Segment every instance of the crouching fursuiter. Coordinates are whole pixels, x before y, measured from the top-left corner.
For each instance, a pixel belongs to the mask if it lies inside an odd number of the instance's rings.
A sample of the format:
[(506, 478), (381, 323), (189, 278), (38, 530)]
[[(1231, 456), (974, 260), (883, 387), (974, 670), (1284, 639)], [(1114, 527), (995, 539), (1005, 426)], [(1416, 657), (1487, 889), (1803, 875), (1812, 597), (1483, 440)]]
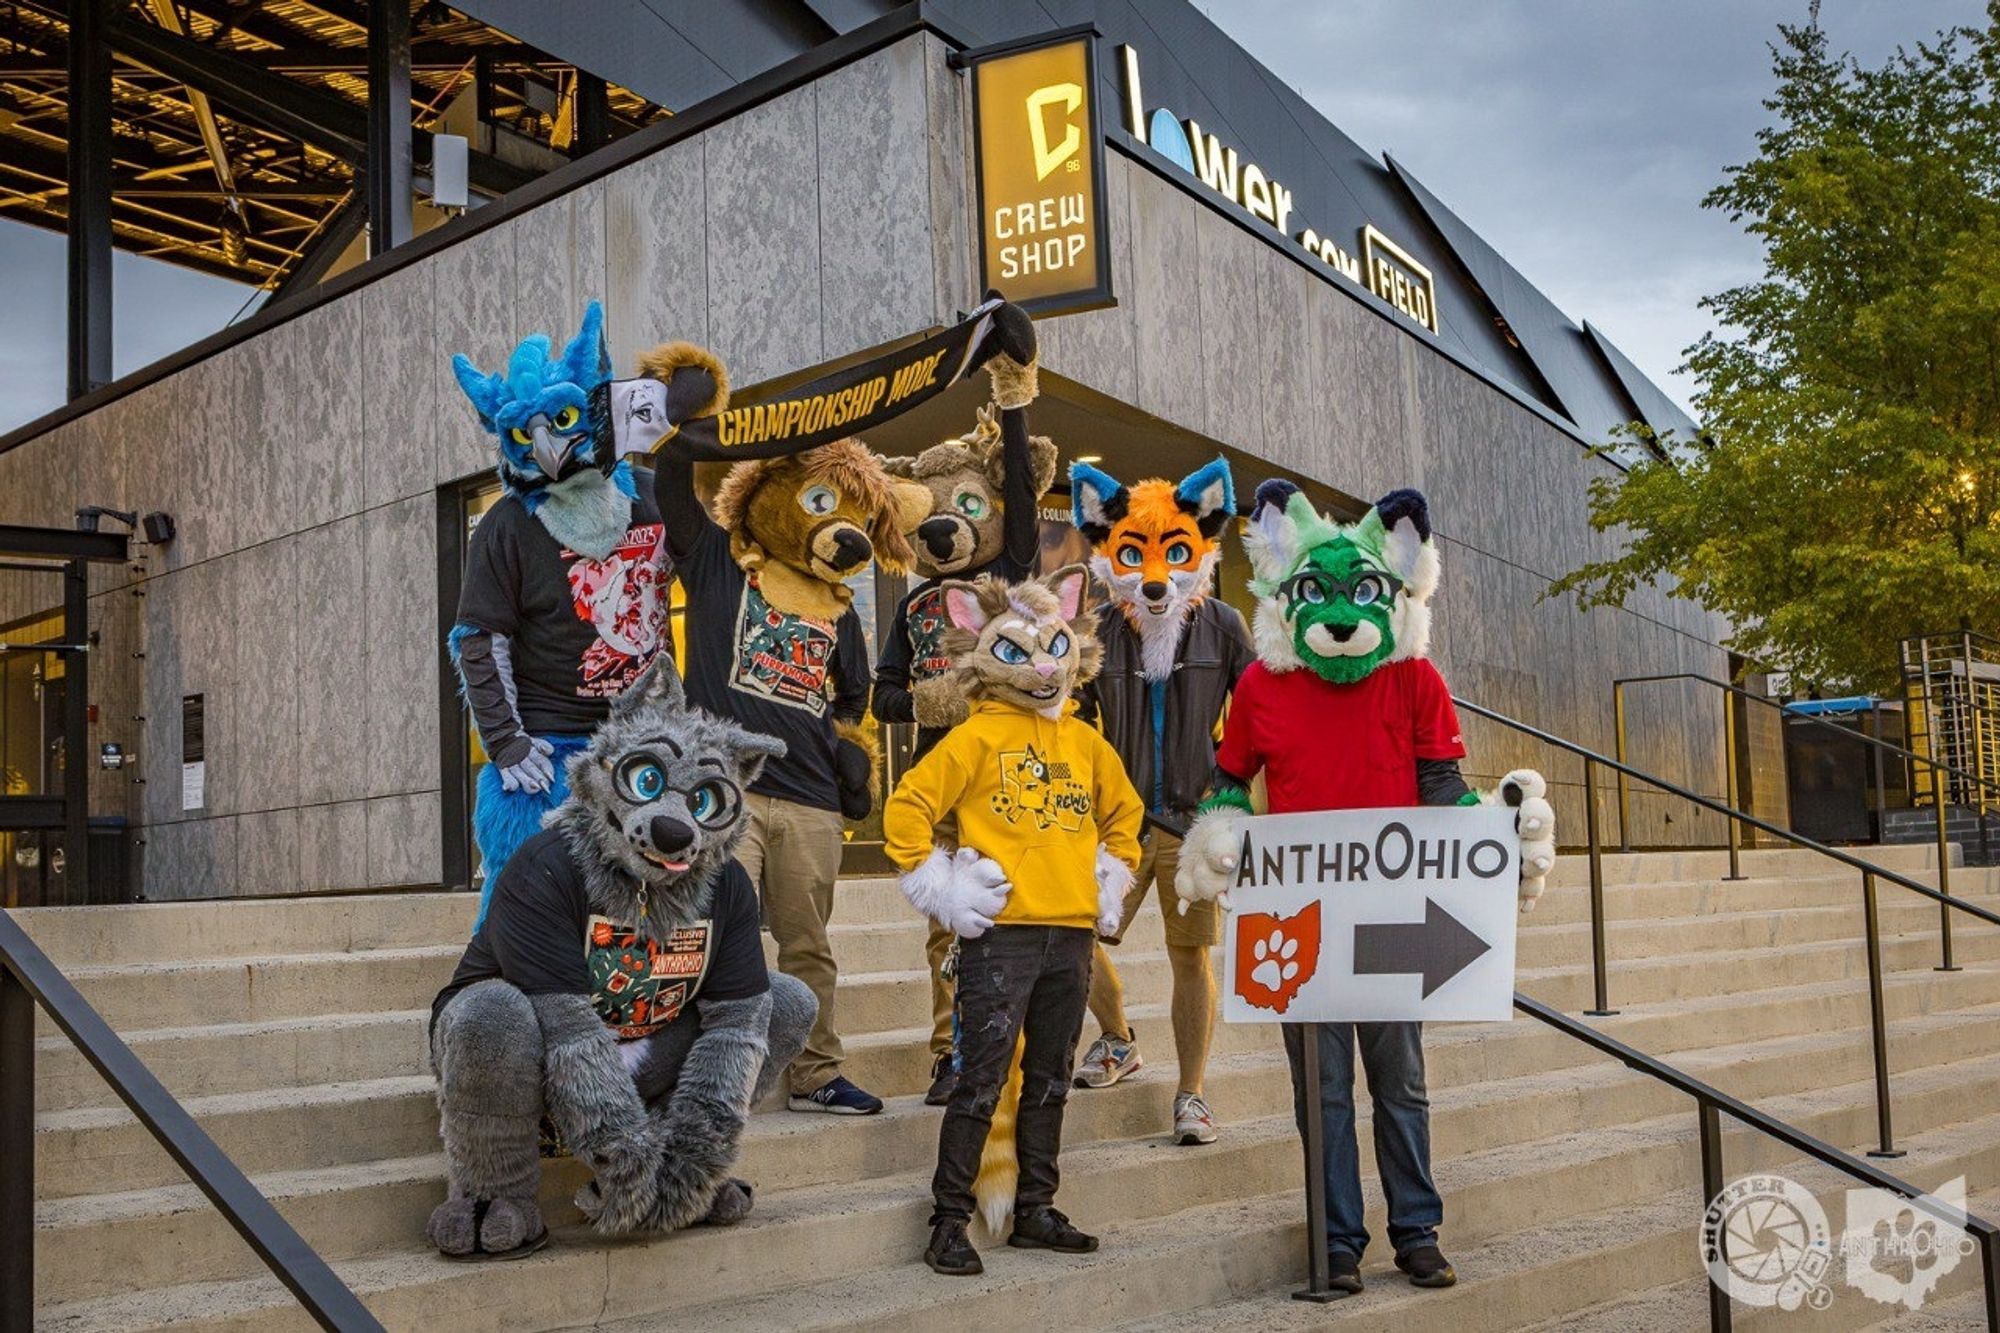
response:
[[(1530, 909), (1553, 862), (1554, 821), (1540, 774), (1519, 769), (1485, 797), (1470, 791), (1458, 768), (1465, 751), (1448, 687), (1426, 656), (1439, 563), (1424, 497), (1409, 489), (1392, 492), (1352, 526), (1325, 520), (1295, 486), (1275, 480), (1260, 487), (1245, 543), (1254, 570), (1256, 663), (1239, 680), (1216, 759), (1214, 787), (1187, 839), (1177, 873), (1176, 891), (1187, 903), (1223, 899), (1238, 870), (1242, 816), (1251, 812), (1250, 783), (1263, 774), (1270, 813), (1501, 802), (1514, 807), (1521, 844), (1520, 907)], [(1431, 1175), (1428, 1112), (1420, 1023), (1285, 1024), (1299, 1123), (1314, 1106), (1323, 1117), (1329, 1252), (1336, 1287), (1359, 1291), (1359, 1259), (1366, 1245), (1352, 1089), (1357, 1044), (1374, 1104), (1373, 1131), (1396, 1263), (1419, 1286), (1449, 1286), (1456, 1278), (1436, 1245), (1443, 1205)], [(1305, 1039), (1319, 1041), (1320, 1088), (1301, 1086)]]
[[(1013, 1212), (1010, 1246), (1084, 1252), (1097, 1246), (1053, 1207), (1064, 1108), (1086, 1005), (1095, 935), (1112, 932), (1137, 860), (1143, 807), (1115, 752), (1096, 730), (1076, 717), (1071, 691), (1095, 670), (1098, 652), (1083, 568), (1072, 565), (1043, 581), (946, 583), (943, 592), (952, 628), (945, 647), (958, 662), (973, 709), (902, 780), (884, 808), (885, 853), (901, 868), (903, 890), (917, 909), (959, 935), (960, 1068), (941, 1126), (927, 1262), (937, 1272), (967, 1276), (983, 1267), (965, 1235), (975, 1203), (995, 1232)], [(945, 818), (956, 822), (956, 848), (936, 843), (934, 829)]]
[(754, 889), (730, 854), (745, 825), (744, 789), (783, 744), (688, 708), (672, 664), (662, 659), (613, 707), (609, 719), (568, 767), (569, 794), (546, 829), (524, 843), (497, 878), (490, 910), (433, 1008), (431, 1040), (450, 1193), (429, 1219), (428, 1238), (449, 1258), (505, 1258), (538, 1249), (548, 1235), (540, 1205), (539, 1125), (545, 1112), (569, 1150), (594, 1173), (575, 1200), (599, 1233), (616, 1234), (739, 1220), (750, 1209), (750, 1186), (728, 1177), (749, 1110), (802, 1047), (817, 1007), (807, 987), (764, 966)]

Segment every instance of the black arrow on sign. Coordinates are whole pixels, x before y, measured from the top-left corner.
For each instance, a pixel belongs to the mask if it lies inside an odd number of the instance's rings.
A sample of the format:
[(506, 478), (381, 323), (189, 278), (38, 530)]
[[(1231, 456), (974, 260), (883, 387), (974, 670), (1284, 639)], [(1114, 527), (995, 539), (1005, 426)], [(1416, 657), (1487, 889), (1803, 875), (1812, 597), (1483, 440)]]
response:
[(1422, 998), (1427, 998), (1492, 947), (1437, 903), (1427, 898), (1425, 920), (1420, 923), (1359, 924), (1355, 925), (1354, 974), (1371, 975), (1421, 973), (1423, 977)]

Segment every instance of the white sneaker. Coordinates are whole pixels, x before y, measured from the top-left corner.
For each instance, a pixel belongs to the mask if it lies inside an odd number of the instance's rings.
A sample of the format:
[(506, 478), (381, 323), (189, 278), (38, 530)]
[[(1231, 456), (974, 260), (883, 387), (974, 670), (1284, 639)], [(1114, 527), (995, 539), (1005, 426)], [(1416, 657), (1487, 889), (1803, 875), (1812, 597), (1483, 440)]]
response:
[(1143, 1061), (1137, 1049), (1135, 1038), (1123, 1040), (1103, 1034), (1088, 1049), (1076, 1072), (1073, 1085), (1079, 1088), (1107, 1088), (1142, 1069)]
[(1176, 1094), (1174, 1102), (1174, 1134), (1177, 1145), (1200, 1145), (1213, 1143), (1217, 1137), (1217, 1125), (1208, 1105), (1199, 1094), (1182, 1092)]

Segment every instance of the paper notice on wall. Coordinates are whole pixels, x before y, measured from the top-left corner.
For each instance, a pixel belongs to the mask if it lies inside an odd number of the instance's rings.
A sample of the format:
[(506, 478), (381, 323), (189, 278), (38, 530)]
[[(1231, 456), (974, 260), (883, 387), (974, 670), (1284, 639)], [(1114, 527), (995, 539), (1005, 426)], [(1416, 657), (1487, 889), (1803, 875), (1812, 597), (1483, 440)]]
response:
[(183, 811), (199, 810), (205, 803), (205, 769), (204, 696), (200, 694), (182, 696), (182, 773), (181, 806)]

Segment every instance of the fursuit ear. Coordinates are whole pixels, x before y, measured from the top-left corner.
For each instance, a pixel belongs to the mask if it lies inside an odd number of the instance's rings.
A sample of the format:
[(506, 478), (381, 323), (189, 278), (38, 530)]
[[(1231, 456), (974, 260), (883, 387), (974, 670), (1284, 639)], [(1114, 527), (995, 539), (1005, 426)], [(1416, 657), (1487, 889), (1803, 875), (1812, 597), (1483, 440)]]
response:
[(621, 717), (643, 710), (658, 708), (680, 710), (686, 707), (684, 687), (670, 653), (663, 651), (657, 653), (638, 680), (613, 702), (612, 713)]
[(1257, 578), (1267, 580), (1279, 578), (1291, 568), (1298, 555), (1300, 540), (1297, 523), (1289, 511), (1289, 501), (1300, 492), (1297, 486), (1285, 480), (1274, 478), (1261, 483), (1256, 491), (1251, 517), (1243, 542)]
[(1194, 518), (1198, 529), (1205, 539), (1214, 540), (1235, 514), (1235, 496), (1232, 475), (1225, 459), (1219, 457), (1185, 477), (1176, 487), (1175, 500), (1180, 509)]
[(1129, 491), (1126, 486), (1092, 465), (1078, 461), (1070, 466), (1073, 523), (1092, 545), (1098, 545), (1108, 538), (1113, 526), (1127, 514), (1129, 505)]
[(731, 725), (726, 726), (724, 745), (729, 749), (737, 767), (739, 785), (746, 788), (756, 781), (768, 760), (782, 759), (787, 752), (786, 743), (779, 738)]
[(941, 584), (947, 617), (952, 625), (977, 636), (990, 618), (980, 603), (975, 584), (960, 580), (950, 580)]
[(610, 361), (603, 337), (604, 312), (601, 302), (593, 299), (586, 307), (579, 333), (565, 346), (557, 372), (563, 379), (587, 389), (610, 376)]
[(1416, 582), (1423, 549), (1431, 539), (1427, 502), (1421, 493), (1413, 489), (1405, 488), (1390, 492), (1375, 504), (1373, 512), (1384, 529), (1382, 544), (1385, 558), (1392, 571), (1407, 584)]
[(490, 432), (498, 431), (495, 416), (506, 384), (502, 376), (489, 376), (478, 370), (465, 354), (455, 354), (450, 364), (462, 389), (475, 408), (483, 428)]
[(1072, 564), (1059, 569), (1046, 577), (1045, 582), (1058, 598), (1061, 618), (1068, 621), (1076, 619), (1082, 609), (1088, 588), (1088, 571), (1084, 565)]
[(890, 456), (884, 455), (880, 459), (883, 470), (890, 477), (900, 479), (910, 479), (914, 478), (915, 456), (905, 455)]

